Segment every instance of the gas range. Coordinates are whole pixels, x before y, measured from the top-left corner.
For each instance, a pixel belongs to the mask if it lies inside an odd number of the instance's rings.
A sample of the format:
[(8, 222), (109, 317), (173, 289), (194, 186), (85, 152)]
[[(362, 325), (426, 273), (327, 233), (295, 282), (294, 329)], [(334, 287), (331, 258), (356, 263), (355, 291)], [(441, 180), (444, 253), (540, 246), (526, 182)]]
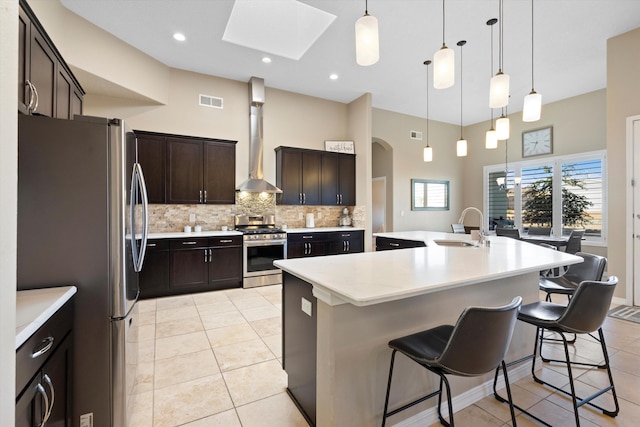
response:
[(286, 234), (284, 230), (275, 227), (275, 215), (259, 215), (255, 216), (245, 215), (239, 215), (235, 217), (235, 227), (236, 231), (242, 232), (244, 236), (243, 238), (245, 241), (260, 240), (279, 240), (286, 239)]

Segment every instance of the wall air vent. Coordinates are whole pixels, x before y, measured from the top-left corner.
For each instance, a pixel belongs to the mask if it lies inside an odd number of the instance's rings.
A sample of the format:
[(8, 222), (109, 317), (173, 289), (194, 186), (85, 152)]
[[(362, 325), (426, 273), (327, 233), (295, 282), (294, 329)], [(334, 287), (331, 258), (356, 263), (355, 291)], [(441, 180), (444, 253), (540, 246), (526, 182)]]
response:
[(414, 130), (410, 131), (410, 138), (414, 140), (422, 140), (422, 132), (420, 131), (412, 131)]
[(215, 97), (213, 96), (200, 94), (199, 97), (199, 105), (202, 106), (213, 108), (223, 109), (223, 98)]

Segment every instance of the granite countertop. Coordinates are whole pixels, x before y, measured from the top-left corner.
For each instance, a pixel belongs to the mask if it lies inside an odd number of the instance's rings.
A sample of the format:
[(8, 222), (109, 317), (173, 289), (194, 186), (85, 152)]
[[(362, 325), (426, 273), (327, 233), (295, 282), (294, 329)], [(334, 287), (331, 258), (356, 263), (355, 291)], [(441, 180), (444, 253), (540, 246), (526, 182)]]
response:
[(212, 231), (190, 232), (189, 233), (183, 232), (175, 232), (153, 233), (149, 233), (148, 239), (155, 239), (178, 238), (188, 238), (211, 237), (240, 236), (243, 233), (236, 231), (224, 231), (218, 230), (216, 231)]
[(490, 246), (464, 247), (437, 245), (434, 240), (457, 240), (470, 241), (470, 235), (422, 231), (378, 234), (378, 236), (411, 240), (425, 241), (427, 247), (332, 256), (290, 259), (275, 261), (274, 265), (313, 285), (314, 296), (330, 305), (348, 303), (358, 306), (366, 306), (410, 297), (427, 293), (535, 272), (542, 270), (581, 262), (583, 258), (506, 237), (490, 236)]
[(288, 233), (298, 233), (319, 232), (324, 232), (347, 231), (363, 231), (364, 228), (348, 226), (341, 226), (339, 227), (328, 227), (306, 228), (289, 228), (284, 230)]
[(16, 350), (26, 341), (59, 309), (77, 292), (76, 286), (66, 286), (64, 287), (59, 287), (29, 290), (17, 291), (16, 296)]

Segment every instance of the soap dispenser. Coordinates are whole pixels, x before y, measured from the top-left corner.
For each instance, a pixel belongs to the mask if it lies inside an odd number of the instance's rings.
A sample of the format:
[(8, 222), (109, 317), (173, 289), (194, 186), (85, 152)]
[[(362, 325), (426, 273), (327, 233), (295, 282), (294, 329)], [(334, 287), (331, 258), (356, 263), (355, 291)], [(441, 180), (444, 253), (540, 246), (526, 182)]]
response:
[(341, 226), (351, 226), (352, 224), (352, 220), (350, 216), (349, 215), (348, 208), (344, 208), (343, 211), (343, 213), (340, 219), (339, 224)]

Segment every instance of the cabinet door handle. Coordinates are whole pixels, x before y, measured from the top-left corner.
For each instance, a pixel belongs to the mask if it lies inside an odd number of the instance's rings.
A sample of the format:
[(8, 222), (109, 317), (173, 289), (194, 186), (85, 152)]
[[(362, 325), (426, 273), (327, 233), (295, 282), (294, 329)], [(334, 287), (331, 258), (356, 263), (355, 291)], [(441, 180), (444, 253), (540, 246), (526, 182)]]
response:
[(29, 89), (29, 101), (27, 107), (28, 112), (31, 113), (33, 105), (35, 99), (34, 94), (34, 88), (32, 83), (28, 80), (26, 80), (25, 84)]
[(213, 262), (212, 261), (212, 249), (207, 250), (209, 251), (209, 263)]
[(232, 240), (220, 240), (220, 243), (231, 243), (234, 241)]
[(199, 190), (199, 203), (203, 203), (203, 195), (202, 190)]
[(303, 200), (303, 204), (306, 204), (306, 193), (302, 193)]
[(45, 424), (50, 414), (49, 413), (49, 400), (44, 388), (39, 382), (36, 386), (36, 388), (37, 392), (41, 394), (43, 398), (45, 406), (47, 409), (44, 414), (43, 414), (41, 423), (38, 427), (43, 427)]
[(343, 252), (346, 252), (346, 241), (343, 241)]
[(302, 204), (303, 203), (302, 198), (302, 193), (299, 193), (299, 204)]
[(158, 245), (154, 243), (149, 243), (148, 242), (147, 247), (155, 247)]
[(389, 245), (394, 247), (398, 247), (401, 246), (397, 243), (389, 243)]
[(343, 204), (343, 198), (342, 194), (339, 195), (340, 199), (340, 204)]
[(43, 426), (48, 421), (51, 415), (55, 400), (55, 391), (51, 378), (47, 375), (49, 374), (44, 374), (44, 376), (43, 377), (50, 390), (51, 394), (51, 398), (49, 402), (47, 410), (45, 415), (45, 419), (43, 421)]
[(207, 203), (207, 190), (204, 190), (204, 203)]
[(303, 236), (303, 239), (311, 239), (314, 237), (312, 236), (306, 235), (308, 236)]
[(198, 243), (195, 241), (189, 241), (185, 242), (182, 242), (182, 245), (195, 245)]
[(347, 251), (350, 252), (350, 241), (345, 242), (347, 243)]
[(54, 343), (54, 339), (52, 336), (48, 336), (41, 341), (41, 347), (35, 351), (31, 354), (31, 358), (34, 359), (44, 354), (49, 351), (52, 347)]
[(336, 204), (340, 204), (339, 198), (339, 194), (336, 194)]

